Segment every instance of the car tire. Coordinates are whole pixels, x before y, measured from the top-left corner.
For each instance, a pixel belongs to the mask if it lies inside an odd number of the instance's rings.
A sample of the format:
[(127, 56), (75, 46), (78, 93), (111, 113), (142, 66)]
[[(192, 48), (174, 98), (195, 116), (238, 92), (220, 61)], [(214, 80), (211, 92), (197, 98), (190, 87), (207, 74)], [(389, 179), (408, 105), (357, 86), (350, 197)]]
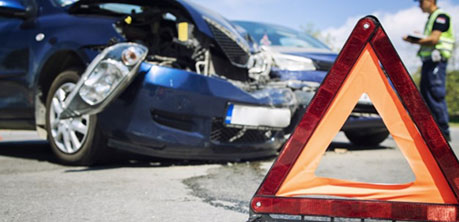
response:
[(46, 127), (48, 138), (51, 148), (61, 163), (69, 165), (91, 165), (100, 160), (101, 153), (106, 149), (103, 136), (97, 128), (97, 115), (86, 115), (79, 117), (66, 119), (62, 120), (58, 118), (59, 113), (62, 112), (62, 105), (64, 101), (76, 84), (80, 78), (79, 73), (82, 72), (78, 69), (69, 69), (62, 72), (56, 77), (52, 83), (47, 96), (46, 105)]
[(361, 146), (377, 146), (382, 142), (389, 136), (389, 132), (385, 129), (374, 131), (376, 130), (358, 130), (346, 131), (344, 132), (346, 136), (354, 145)]

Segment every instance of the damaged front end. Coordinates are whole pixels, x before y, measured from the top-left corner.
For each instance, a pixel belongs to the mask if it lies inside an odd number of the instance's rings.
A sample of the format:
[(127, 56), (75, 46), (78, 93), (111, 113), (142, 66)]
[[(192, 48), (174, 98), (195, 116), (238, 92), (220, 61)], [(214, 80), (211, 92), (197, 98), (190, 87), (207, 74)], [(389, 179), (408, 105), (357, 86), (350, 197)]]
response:
[[(259, 48), (241, 35), (226, 19), (184, 1), (152, 1), (142, 3), (139, 10), (123, 16), (113, 25), (116, 31), (124, 38), (122, 42), (107, 47), (95, 58), (65, 101), (65, 107), (59, 118), (64, 119), (90, 114), (99, 114), (102, 127), (109, 138), (109, 146), (154, 156), (184, 158), (182, 150), (187, 149), (186, 158), (206, 159), (215, 157), (202, 149), (226, 158), (240, 151), (253, 154), (233, 155), (237, 158), (251, 158), (272, 155), (285, 141), (297, 121), (300, 111), (310, 102), (318, 83), (299, 80), (284, 80), (270, 76), (274, 62), (280, 59), (288, 60), (269, 51)], [(82, 12), (86, 9), (95, 7), (84, 4), (97, 4), (86, 1), (82, 1), (71, 9), (75, 13)]]

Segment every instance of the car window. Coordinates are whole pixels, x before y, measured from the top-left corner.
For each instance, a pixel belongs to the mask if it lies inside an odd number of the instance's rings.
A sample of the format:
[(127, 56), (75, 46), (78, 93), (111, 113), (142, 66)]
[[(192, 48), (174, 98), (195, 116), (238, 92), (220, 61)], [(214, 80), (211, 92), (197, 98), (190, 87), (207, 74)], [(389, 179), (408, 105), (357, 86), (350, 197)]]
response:
[(326, 45), (313, 37), (305, 33), (300, 32), (290, 28), (281, 26), (262, 23), (252, 22), (247, 22), (235, 21), (234, 23), (244, 29), (254, 40), (256, 42), (261, 45), (281, 46), (292, 47), (309, 48), (330, 49)]
[(101, 4), (100, 3), (99, 8), (117, 13), (124, 14), (131, 14), (132, 12), (137, 13), (138, 13), (142, 12), (142, 8), (140, 6), (136, 5), (127, 4), (119, 3), (104, 3), (106, 4)]
[(54, 0), (56, 3), (62, 7), (64, 7), (72, 4), (80, 0)]

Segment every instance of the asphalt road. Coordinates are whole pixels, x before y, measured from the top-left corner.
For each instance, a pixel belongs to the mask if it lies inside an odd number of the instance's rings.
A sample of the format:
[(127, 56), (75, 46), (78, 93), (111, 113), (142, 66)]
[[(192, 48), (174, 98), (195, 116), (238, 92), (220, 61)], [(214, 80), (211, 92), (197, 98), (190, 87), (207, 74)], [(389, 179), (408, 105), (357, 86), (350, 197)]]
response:
[[(38, 140), (34, 132), (12, 131), (0, 131), (0, 199), (0, 221), (187, 221), (246, 221), (248, 217), (248, 204), (274, 159), (234, 163), (214, 163), (194, 161), (177, 161), (127, 156), (124, 160), (102, 167), (70, 167), (57, 164), (46, 142)], [(412, 181), (414, 177), (406, 162), (392, 139), (388, 139), (379, 147), (364, 148), (351, 146), (340, 132), (323, 158), (316, 173), (323, 176), (371, 182), (398, 183)], [(455, 154), (459, 154), (459, 128), (452, 128), (452, 144)]]

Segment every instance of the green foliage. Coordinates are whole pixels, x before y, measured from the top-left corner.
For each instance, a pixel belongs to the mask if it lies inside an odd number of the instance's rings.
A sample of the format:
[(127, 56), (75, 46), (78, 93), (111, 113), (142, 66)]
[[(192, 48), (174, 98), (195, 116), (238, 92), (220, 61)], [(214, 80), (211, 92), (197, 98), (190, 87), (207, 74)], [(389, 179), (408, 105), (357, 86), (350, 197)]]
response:
[[(459, 70), (454, 70), (456, 71), (451, 71), (447, 73), (446, 87), (447, 91), (446, 100), (448, 106), (448, 110), (451, 117), (456, 119), (459, 118)], [(412, 77), (414, 81), (418, 87), (419, 89), (420, 77), (420, 70), (412, 75)]]
[(451, 117), (457, 116), (455, 117), (459, 116), (459, 70), (455, 71), (449, 72), (447, 75), (447, 79), (446, 83), (447, 93), (446, 100), (448, 105), (448, 109)]
[(450, 119), (450, 126), (454, 126), (459, 127), (459, 115), (455, 115), (457, 116), (452, 116)]

